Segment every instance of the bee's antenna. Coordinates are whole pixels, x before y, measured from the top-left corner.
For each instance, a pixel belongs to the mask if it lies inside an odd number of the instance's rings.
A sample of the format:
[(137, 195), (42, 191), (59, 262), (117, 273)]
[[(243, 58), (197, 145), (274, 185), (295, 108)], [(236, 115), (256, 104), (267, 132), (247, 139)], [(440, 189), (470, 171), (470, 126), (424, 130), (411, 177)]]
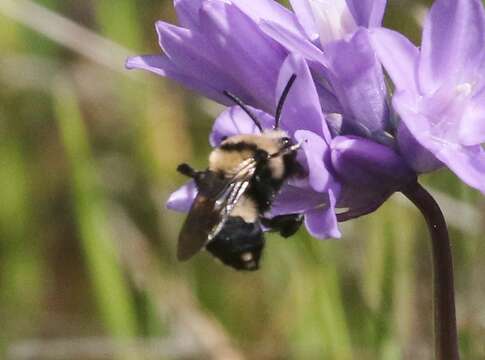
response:
[(225, 91), (224, 89), (223, 94), (229, 98), (242, 108), (245, 113), (249, 116), (261, 133), (263, 132), (263, 129), (260, 123), (256, 117), (242, 101), (242, 100), (238, 98), (238, 97), (226, 90)]
[(296, 79), (296, 74), (293, 74), (290, 78), (285, 87), (278, 101), (278, 102), (275, 115), (275, 122), (274, 129), (278, 129), (281, 115), (285, 101), (293, 84)]

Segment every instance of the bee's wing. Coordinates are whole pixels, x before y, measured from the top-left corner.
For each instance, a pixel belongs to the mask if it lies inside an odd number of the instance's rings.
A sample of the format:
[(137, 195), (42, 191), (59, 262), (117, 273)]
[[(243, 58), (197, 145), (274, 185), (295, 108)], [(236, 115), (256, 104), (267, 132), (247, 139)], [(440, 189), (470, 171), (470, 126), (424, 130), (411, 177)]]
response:
[(218, 224), (220, 217), (220, 212), (215, 209), (216, 198), (212, 198), (199, 191), (193, 203), (180, 233), (178, 241), (177, 257), (181, 262), (189, 259), (204, 247), (208, 239), (211, 229)]
[(180, 233), (178, 241), (177, 257), (181, 262), (189, 259), (204, 247), (208, 241), (215, 237), (222, 228), (229, 215), (249, 186), (249, 182), (254, 173), (255, 165), (251, 163), (246, 167), (238, 170), (232, 178), (225, 181), (218, 180), (214, 182), (210, 181), (206, 183), (198, 184), (198, 194), (193, 203)]
[(246, 191), (249, 186), (250, 176), (246, 179), (236, 181), (231, 183), (229, 191), (226, 197), (219, 203), (222, 203), (220, 209), (220, 218), (217, 224), (213, 227), (209, 233), (208, 240), (209, 241), (211, 240), (221, 231), (224, 224), (229, 217), (232, 211)]

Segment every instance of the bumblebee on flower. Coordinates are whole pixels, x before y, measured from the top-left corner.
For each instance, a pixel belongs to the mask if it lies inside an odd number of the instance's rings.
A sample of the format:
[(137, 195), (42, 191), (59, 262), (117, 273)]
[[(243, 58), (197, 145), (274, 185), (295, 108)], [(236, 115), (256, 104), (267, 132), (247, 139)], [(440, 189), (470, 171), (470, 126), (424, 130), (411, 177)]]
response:
[[(421, 50), (414, 46), (402, 34), (381, 27), (386, 5), (386, 0), (290, 0), (293, 12), (272, 0), (174, 0), (175, 7), (181, 27), (158, 21), (156, 27), (164, 54), (128, 58), (127, 67), (144, 69), (175, 80), (209, 98), (230, 107), (216, 119), (210, 139), (215, 155), (228, 146), (241, 147), (242, 139), (268, 135), (275, 121), (281, 130), (278, 141), (287, 137), (290, 151), (286, 154), (284, 145), (264, 153), (264, 162), (288, 155), (303, 171), (279, 177), (258, 218), (263, 226), (265, 219), (291, 217), (294, 225), (302, 215), (309, 234), (321, 239), (341, 237), (338, 223), (373, 212), (395, 192), (402, 192), (419, 208), (427, 221), (432, 239), (435, 281), (435, 310), (436, 356), (440, 359), (458, 359), (451, 252), (444, 218), (436, 202), (417, 182), (418, 175), (446, 166), (469, 185), (485, 193), (485, 157), (482, 145), (485, 141), (485, 88), (482, 75), (485, 70), (485, 13), (480, 0), (435, 0), (425, 23)], [(198, 205), (198, 198), (208, 192), (193, 169), (184, 166), (181, 171), (195, 179), (172, 194), (166, 206), (184, 212)], [(226, 261), (221, 253), (215, 255), (234, 267), (248, 270), (257, 268), (263, 242), (259, 234), (228, 248), (238, 248), (237, 258)], [(207, 219), (197, 249), (205, 245), (211, 252), (211, 242), (225, 226), (225, 221)], [(233, 173), (243, 170), (252, 179), (258, 162), (256, 152), (236, 162)], [(235, 201), (221, 218), (228, 218), (251, 185), (234, 185), (236, 195), (224, 195)], [(391, 95), (385, 80), (384, 69), (389, 75), (396, 90)], [(265, 230), (280, 228), (269, 223)], [(251, 251), (245, 251), (244, 245), (254, 245)], [(249, 223), (243, 220), (238, 229)], [(209, 170), (215, 166), (211, 159)]]
[[(304, 50), (299, 52), (271, 37), (266, 25), (272, 23), (302, 37), (302, 43), (309, 41), (300, 24), (305, 15), (299, 12), (297, 16), (273, 1), (260, 1), (257, 6), (247, 1), (176, 1), (175, 6), (180, 22), (186, 29), (160, 22), (156, 26), (165, 55), (136, 57), (128, 60), (128, 67), (146, 69), (172, 78), (225, 105), (233, 105), (233, 101), (223, 94), (230, 91), (262, 117), (274, 117), (277, 100), (292, 73), (298, 76), (281, 112), (281, 126), (296, 143), (304, 140), (299, 160), (309, 176), (304, 180), (291, 180), (284, 186), (272, 205), (272, 213), (279, 215), (298, 213), (305, 214), (305, 224), (310, 233), (317, 238), (340, 237), (335, 212), (336, 206), (349, 210), (339, 217), (350, 219), (375, 210), (396, 188), (396, 178), (403, 184), (414, 178), (413, 173), (392, 147), (377, 142), (371, 137), (389, 125), (386, 93), (381, 91), (384, 87), (382, 72), (370, 47), (365, 48), (372, 56), (367, 77), (362, 77), (356, 82), (346, 86), (338, 94), (325, 78), (329, 72), (324, 66), (325, 58), (318, 64), (310, 60)], [(221, 115), (215, 122), (210, 145), (217, 146), (222, 138), (241, 133), (257, 133), (256, 127), (244, 127), (243, 123), (248, 120), (244, 111), (234, 109)], [(356, 13), (355, 26), (348, 31), (358, 31), (357, 22), (371, 26), (380, 23), (385, 3), (380, 2), (378, 6), (372, 5), (373, 10), (352, 6)], [(194, 189), (185, 187), (175, 193), (169, 200), (168, 208), (187, 211), (193, 199)], [(372, 92), (366, 97), (361, 88), (369, 89), (369, 77), (383, 80), (376, 83), (380, 90)], [(349, 94), (359, 101), (359, 112), (369, 113), (365, 124), (354, 116), (355, 101)], [(365, 165), (352, 170), (350, 176), (347, 170), (354, 167), (355, 162), (360, 164), (359, 155), (366, 159)], [(354, 180), (357, 170), (365, 178)], [(329, 43), (335, 45), (344, 34)], [(341, 46), (348, 50), (350, 44), (343, 42)], [(383, 176), (390, 178), (388, 183), (382, 182)], [(346, 7), (341, 9), (352, 16)], [(248, 50), (247, 43), (255, 45)], [(375, 110), (376, 104), (380, 104), (380, 110)], [(203, 51), (198, 44), (205, 44)], [(338, 173), (345, 168), (345, 174)], [(327, 29), (335, 33), (334, 28)]]

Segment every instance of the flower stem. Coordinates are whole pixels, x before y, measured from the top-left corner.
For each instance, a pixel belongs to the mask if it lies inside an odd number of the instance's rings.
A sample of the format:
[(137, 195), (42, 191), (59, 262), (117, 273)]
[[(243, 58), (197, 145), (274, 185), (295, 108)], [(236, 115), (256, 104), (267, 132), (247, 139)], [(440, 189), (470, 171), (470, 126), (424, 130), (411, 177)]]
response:
[(452, 255), (447, 227), (444, 217), (439, 206), (432, 196), (418, 183), (414, 182), (403, 190), (401, 191), (408, 199), (414, 203), (424, 216), (431, 236), (433, 265), (434, 320), (435, 342), (435, 355), (437, 360), (459, 360), (457, 332), (455, 310), (454, 288)]

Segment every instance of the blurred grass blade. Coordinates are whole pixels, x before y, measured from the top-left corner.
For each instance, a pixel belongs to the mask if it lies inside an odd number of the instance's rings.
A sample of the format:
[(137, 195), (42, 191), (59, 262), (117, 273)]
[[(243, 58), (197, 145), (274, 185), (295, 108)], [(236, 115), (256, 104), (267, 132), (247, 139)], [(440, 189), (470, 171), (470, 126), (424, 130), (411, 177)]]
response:
[(100, 64), (118, 72), (128, 75), (123, 65), (127, 56), (135, 52), (126, 49), (112, 41), (102, 37), (67, 18), (29, 0), (0, 0), (0, 13), (18, 22), (47, 37), (53, 41), (74, 51), (84, 56), (94, 62)]
[(33, 235), (37, 233), (32, 217), (32, 210), (31, 193), (28, 170), (23, 152), (20, 144), (12, 139), (12, 132), (7, 131), (5, 135), (0, 132), (0, 197), (1, 201), (0, 212), (0, 326), (2, 330), (0, 337), (0, 357), (9, 338), (19, 331), (22, 326), (15, 314), (21, 313), (29, 317), (33, 327), (37, 323), (43, 292), (43, 275), (42, 260), (39, 255), (39, 238)]
[(98, 301), (100, 312), (108, 329), (113, 336), (120, 337), (135, 336), (137, 332), (134, 304), (127, 284), (123, 276), (115, 246), (112, 240), (104, 206), (101, 190), (98, 183), (96, 171), (91, 156), (86, 132), (74, 92), (69, 82), (64, 79), (56, 82), (54, 93), (55, 108), (61, 136), (70, 170), (75, 214), (83, 249), (85, 253), (87, 267), (90, 271), (96, 297)]
[[(138, 11), (140, 7), (138, 1), (128, 0), (102, 0), (93, 3), (96, 12), (96, 16), (101, 27), (101, 33), (128, 48), (135, 49), (140, 48), (143, 43), (142, 29), (141, 24), (138, 20)], [(116, 8), (116, 12), (112, 10)]]

